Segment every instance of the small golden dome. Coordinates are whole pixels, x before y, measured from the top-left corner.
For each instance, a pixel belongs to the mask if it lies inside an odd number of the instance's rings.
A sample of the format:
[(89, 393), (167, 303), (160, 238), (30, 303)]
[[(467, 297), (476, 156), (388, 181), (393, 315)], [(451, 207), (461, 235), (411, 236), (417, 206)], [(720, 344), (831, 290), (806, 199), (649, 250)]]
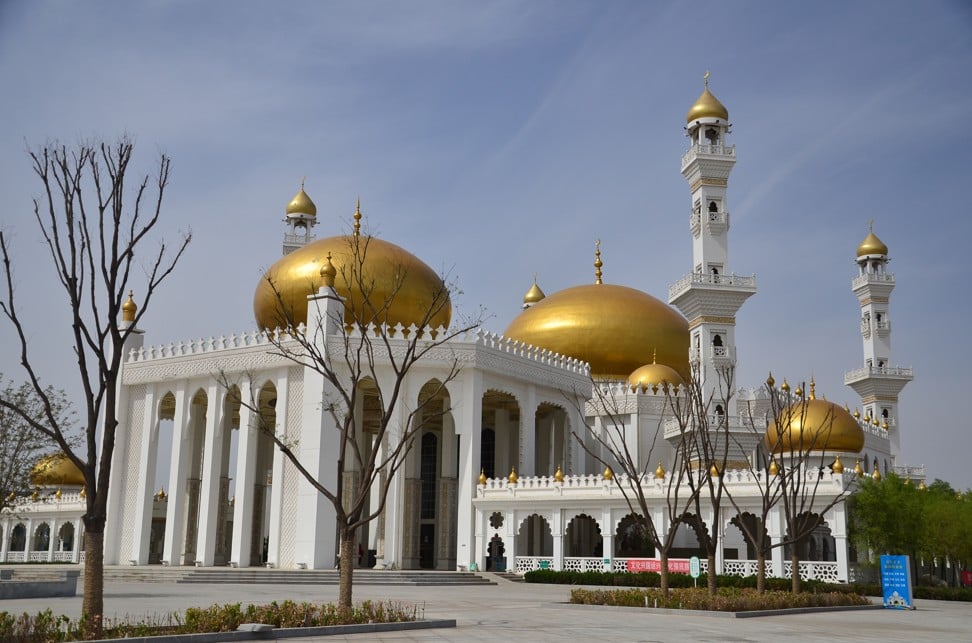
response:
[(324, 286), (331, 288), (334, 286), (337, 272), (331, 260), (332, 256), (330, 252), (328, 252), (325, 261), (320, 270), (320, 275)]
[(875, 468), (873, 472), (872, 476), (875, 481), (880, 481), (882, 477), (880, 472), (878, 468)]
[(537, 280), (535, 275), (533, 284), (523, 297), (523, 304), (528, 305), (537, 303), (545, 298), (545, 294), (538, 285)]
[(478, 478), (478, 484), (481, 485), (485, 485), (487, 481), (487, 477), (485, 473), (484, 469), (481, 469), (481, 472)]
[(508, 477), (508, 482), (511, 484), (516, 484), (518, 481), (518, 475), (516, 474), (515, 467), (512, 467), (510, 473)]
[(295, 214), (302, 214), (316, 217), (317, 209), (314, 203), (304, 190), (302, 180), (300, 190), (287, 205), (286, 212), (288, 215)]
[(840, 459), (839, 455), (837, 455), (831, 467), (833, 473), (838, 474), (842, 474), (844, 470), (844, 467)]
[(564, 475), (559, 464), (554, 474), (554, 478), (555, 482), (562, 483), (564, 480)]
[(651, 362), (656, 355), (658, 363), (671, 367), (683, 378), (688, 378), (690, 373), (688, 361), (689, 345), (688, 323), (679, 313), (654, 297), (633, 288), (609, 284), (587, 284), (564, 289), (548, 296), (520, 313), (505, 330), (506, 337), (589, 362), (593, 376), (623, 380), (636, 369)]
[(711, 477), (718, 477), (722, 474), (721, 473), (718, 467), (714, 462), (710, 467), (709, 472)]
[(769, 473), (772, 477), (778, 475), (779, 471), (779, 467), (775, 459), (772, 459), (769, 468)]
[(627, 383), (632, 392), (647, 392), (649, 389), (657, 393), (659, 388), (665, 390), (670, 385), (677, 389), (685, 383), (680, 374), (668, 365), (658, 364), (653, 360), (652, 364), (647, 364), (638, 368), (628, 376)]
[(86, 498), (86, 486), (82, 486), (81, 491), (80, 489), (79, 495), (82, 499)]
[[(422, 326), (424, 319), (432, 313), (427, 325), (449, 327), (452, 311), (447, 288), (435, 271), (403, 248), (377, 238), (349, 235), (325, 238), (310, 243), (281, 258), (268, 269), (257, 285), (254, 296), (254, 316), (259, 327), (265, 330), (288, 326), (288, 318), (297, 323), (305, 323), (307, 314), (307, 296), (316, 293), (324, 279), (321, 274), (322, 268), (326, 270), (327, 256), (331, 254), (336, 276), (335, 288), (338, 294), (347, 300), (345, 322), (382, 323)], [(358, 287), (352, 297), (350, 282), (366, 283), (371, 289), (366, 299)], [(374, 319), (368, 310), (383, 310), (381, 319)]]
[(602, 477), (606, 480), (613, 480), (614, 476), (612, 468), (609, 466), (607, 466), (604, 471), (602, 475)]
[(58, 453), (40, 459), (33, 468), (30, 475), (30, 481), (33, 486), (81, 486), (85, 484), (84, 475), (76, 465), (63, 453)]
[(131, 289), (129, 292), (128, 299), (121, 305), (122, 319), (125, 322), (133, 322), (137, 312), (137, 306), (133, 299), (133, 292)]
[(856, 475), (858, 478), (864, 475), (864, 472), (861, 464), (861, 460), (859, 459), (858, 459), (855, 466), (854, 471)]
[(857, 409), (856, 408), (852, 416), (856, 419), (860, 419), (861, 415), (860, 411)]
[(60, 500), (62, 496), (62, 491), (60, 487), (59, 486), (54, 495), (56, 499)]
[(767, 387), (771, 389), (775, 386), (775, 380), (773, 377), (772, 372), (769, 372), (768, 379), (767, 377), (766, 383)]
[(888, 247), (874, 234), (872, 229), (869, 228), (869, 233), (859, 245), (857, 248), (857, 258), (872, 255), (879, 255), (886, 256), (888, 253)]
[(922, 480), (919, 485), (918, 488), (918, 489), (923, 491), (928, 489), (924, 480)]
[(686, 122), (691, 123), (696, 120), (704, 118), (717, 118), (728, 121), (729, 115), (727, 108), (709, 91), (708, 84), (709, 73), (707, 71), (705, 77), (705, 87), (703, 92), (688, 111), (686, 117)]
[(666, 472), (661, 461), (655, 471), (655, 479), (664, 479)]
[(765, 443), (768, 449), (776, 453), (789, 452), (818, 451), (859, 452), (864, 446), (864, 433), (856, 420), (839, 406), (826, 400), (814, 399), (798, 401), (783, 409), (775, 422), (771, 422), (765, 435)]
[(785, 393), (786, 393), (790, 391), (790, 386), (787, 381), (785, 377), (783, 383), (780, 388)]

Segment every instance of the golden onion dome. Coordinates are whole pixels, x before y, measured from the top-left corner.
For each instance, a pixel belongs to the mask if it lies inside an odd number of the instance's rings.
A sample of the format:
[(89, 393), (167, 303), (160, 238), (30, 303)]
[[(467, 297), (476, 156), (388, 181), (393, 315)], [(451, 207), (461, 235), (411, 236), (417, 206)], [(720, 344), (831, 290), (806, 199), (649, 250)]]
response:
[(485, 485), (487, 482), (487, 477), (485, 473), (484, 469), (481, 469), (481, 472), (478, 478), (478, 484), (481, 485)]
[(612, 480), (614, 479), (614, 475), (613, 471), (610, 466), (607, 466), (604, 471), (602, 475), (603, 479), (608, 480)]
[(304, 190), (302, 181), (300, 190), (287, 205), (286, 210), (287, 215), (298, 214), (310, 215), (316, 217), (317, 213), (316, 206), (309, 196)]
[(653, 362), (640, 367), (629, 375), (627, 381), (629, 388), (634, 392), (646, 392), (650, 390), (656, 393), (658, 388), (666, 389), (669, 385), (677, 388), (684, 385), (684, 380), (679, 373), (669, 366)]
[(564, 480), (564, 475), (562, 469), (559, 464), (554, 474), (554, 478), (555, 482), (562, 483)]
[(655, 479), (664, 479), (666, 472), (661, 461), (655, 471)]
[[(442, 280), (430, 267), (401, 247), (374, 237), (348, 235), (320, 239), (304, 246), (281, 258), (268, 269), (257, 285), (254, 297), (254, 314), (258, 326), (265, 330), (288, 326), (287, 319), (298, 323), (305, 322), (307, 314), (307, 296), (316, 292), (323, 282), (322, 269), (329, 274), (328, 262), (332, 264), (336, 272), (335, 290), (346, 299), (346, 322), (379, 323), (422, 326), (428, 316), (428, 327), (449, 327), (452, 311), (448, 291)], [(352, 297), (350, 282), (368, 283), (370, 290), (366, 299), (359, 289)], [(374, 319), (366, 310), (383, 309), (380, 319)], [(363, 260), (354, 260), (356, 242), (362, 244), (357, 252), (364, 256)]]
[(515, 470), (515, 467), (512, 467), (509, 475), (507, 479), (510, 484), (516, 484), (518, 481), (518, 476)]
[(840, 459), (839, 454), (832, 464), (831, 468), (834, 474), (842, 474), (844, 470), (844, 467)]
[(137, 311), (137, 306), (133, 298), (133, 291), (130, 289), (127, 300), (121, 305), (122, 316), (122, 320), (126, 322), (134, 322)]
[(858, 258), (871, 255), (888, 255), (888, 247), (874, 234), (872, 229), (869, 229), (869, 233), (858, 246), (856, 255)]
[(690, 373), (688, 361), (689, 345), (688, 323), (679, 313), (650, 295), (629, 287), (607, 284), (589, 284), (572, 287), (552, 294), (520, 313), (504, 331), (507, 337), (588, 362), (595, 377), (623, 380), (643, 365), (652, 363), (654, 356), (659, 364), (671, 367), (685, 380)]
[(523, 297), (523, 304), (526, 305), (534, 304), (544, 299), (545, 295), (538, 285), (535, 277), (533, 284)]
[(30, 475), (30, 481), (33, 486), (83, 486), (85, 482), (84, 476), (80, 469), (63, 453), (57, 453), (40, 459), (33, 468)]
[(709, 91), (708, 84), (709, 72), (705, 73), (705, 87), (703, 92), (688, 111), (686, 117), (686, 122), (690, 123), (696, 120), (704, 118), (718, 118), (728, 121), (729, 117), (727, 108)]
[(776, 421), (770, 423), (765, 436), (765, 443), (768, 449), (777, 453), (809, 451), (846, 452), (860, 452), (864, 445), (865, 437), (863, 431), (853, 416), (838, 405), (825, 400), (809, 398), (797, 402), (783, 409)]

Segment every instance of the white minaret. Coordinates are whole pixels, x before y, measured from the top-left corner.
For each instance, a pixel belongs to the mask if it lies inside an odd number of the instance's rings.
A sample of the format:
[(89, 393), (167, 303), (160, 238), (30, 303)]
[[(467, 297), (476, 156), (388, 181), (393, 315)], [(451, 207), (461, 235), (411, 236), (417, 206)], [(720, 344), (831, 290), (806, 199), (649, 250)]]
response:
[(861, 310), (861, 332), (863, 344), (864, 367), (845, 373), (844, 384), (851, 386), (861, 398), (863, 417), (869, 422), (886, 430), (890, 441), (892, 458), (897, 458), (900, 453), (900, 428), (897, 422), (898, 395), (907, 383), (913, 379), (913, 369), (891, 366), (891, 323), (889, 313), (889, 299), (895, 283), (893, 274), (887, 271), (888, 247), (869, 229), (868, 235), (857, 248), (858, 276), (853, 279), (852, 288), (859, 301)]
[(730, 218), (727, 200), (728, 177), (736, 161), (735, 148), (726, 142), (731, 127), (727, 109), (708, 89), (708, 71), (705, 76), (705, 89), (688, 113), (686, 130), (690, 143), (682, 158), (681, 171), (690, 187), (692, 195), (690, 226), (693, 237), (693, 271), (669, 287), (669, 303), (677, 307), (688, 320), (691, 334), (690, 361), (699, 374), (705, 396), (712, 396), (711, 411), (734, 415), (734, 408), (719, 399), (727, 393), (719, 373), (736, 364), (735, 333), (735, 313), (756, 290), (755, 276), (739, 276), (732, 273), (729, 266), (728, 237)]
[(302, 180), (300, 190), (287, 206), (285, 221), (288, 225), (288, 231), (284, 234), (283, 255), (286, 255), (314, 240), (310, 229), (317, 223), (316, 218), (317, 211), (316, 206), (304, 190), (304, 181)]

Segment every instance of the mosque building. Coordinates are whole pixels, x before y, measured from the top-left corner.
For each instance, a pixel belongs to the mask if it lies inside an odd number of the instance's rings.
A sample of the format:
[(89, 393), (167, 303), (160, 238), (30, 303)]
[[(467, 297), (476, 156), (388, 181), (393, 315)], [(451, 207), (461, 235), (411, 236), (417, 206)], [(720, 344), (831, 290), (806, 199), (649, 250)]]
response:
[[(523, 309), (500, 335), (477, 328), (460, 333), (416, 364), (401, 381), (401, 410), (433, 400), (439, 412), (420, 417), (414, 446), (392, 481), (382, 515), (359, 530), (359, 565), (385, 568), (509, 570), (520, 574), (533, 569), (627, 570), (631, 560), (652, 560), (656, 554), (638, 537), (635, 522), (607, 453), (595, 438), (619, 427), (627, 446), (646, 474), (642, 483), (658, 531), (670, 530), (663, 508), (673, 474), (680, 428), (669, 411), (669, 397), (695, 379), (731, 438), (725, 471), (716, 470), (739, 506), (722, 510), (718, 531), (722, 545), (714, 563), (722, 573), (755, 574), (755, 550), (738, 526), (762, 506), (756, 464), (806, 447), (827, 454), (816, 492), (822, 503), (845, 493), (857, 476), (895, 472), (923, 481), (922, 467), (899, 467), (898, 394), (913, 377), (912, 369), (891, 366), (889, 298), (895, 282), (887, 267), (889, 250), (871, 230), (858, 248), (852, 289), (860, 303), (864, 364), (844, 377), (862, 401), (854, 412), (816, 396), (815, 385), (800, 394), (802, 412), (785, 423), (768, 418), (771, 394), (763, 383), (748, 390), (724, 379), (738, 361), (735, 314), (756, 291), (756, 277), (733, 273), (729, 250), (729, 177), (736, 160), (728, 109), (706, 87), (686, 116), (687, 147), (680, 169), (690, 188), (689, 228), (693, 247), (691, 270), (669, 287), (667, 303), (636, 289), (606, 282), (598, 243), (592, 281), (546, 295), (535, 281), (523, 298)], [(126, 345), (105, 542), (105, 564), (269, 566), (286, 569), (334, 567), (337, 547), (333, 508), (301, 475), (260, 428), (260, 418), (291, 443), (307, 470), (333, 483), (337, 433), (321, 401), (327, 384), (318, 372), (275, 350), (274, 334), (298, 321), (320, 334), (325, 346), (343, 345), (359, 331), (334, 319), (362, 319), (371, 300), (390, 304), (374, 319), (400, 331), (388, 338), (390, 352), (405, 345), (407, 332), (449, 328), (452, 312), (442, 279), (421, 260), (394, 243), (361, 234), (360, 203), (351, 234), (314, 239), (318, 210), (303, 185), (286, 209), (283, 255), (257, 284), (253, 302), (257, 330), (153, 347), (145, 344), (146, 332), (135, 329)], [(66, 459), (54, 456), (34, 468), (35, 493), (0, 514), (0, 561), (82, 561), (83, 480)], [(845, 505), (840, 501), (823, 513), (823, 524), (798, 546), (801, 575), (843, 582), (851, 578)], [(369, 439), (368, 426), (377, 421), (379, 387), (394, 379), (393, 364), (379, 362), (360, 386), (362, 449), (389, 449)], [(368, 273), (368, 296), (362, 296), (362, 281), (348, 280), (349, 246), (365, 239), (369, 248), (360, 271)], [(692, 529), (680, 528), (671, 555), (674, 560), (699, 553)], [(786, 575), (791, 564), (782, 547), (773, 549), (771, 574)], [(787, 537), (777, 509), (764, 526), (774, 542)], [(120, 324), (132, 327), (137, 305), (130, 296)], [(405, 409), (392, 422), (409, 421)]]

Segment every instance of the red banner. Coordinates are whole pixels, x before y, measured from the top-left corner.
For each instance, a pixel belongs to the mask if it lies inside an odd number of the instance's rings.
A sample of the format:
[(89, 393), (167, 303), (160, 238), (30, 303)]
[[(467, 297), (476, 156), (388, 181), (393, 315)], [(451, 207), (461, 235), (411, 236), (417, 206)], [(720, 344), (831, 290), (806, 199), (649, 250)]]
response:
[[(658, 559), (628, 559), (627, 568), (628, 572), (661, 572), (661, 561)], [(677, 573), (688, 574), (690, 571), (690, 564), (688, 559), (668, 559), (668, 569), (670, 573)]]

